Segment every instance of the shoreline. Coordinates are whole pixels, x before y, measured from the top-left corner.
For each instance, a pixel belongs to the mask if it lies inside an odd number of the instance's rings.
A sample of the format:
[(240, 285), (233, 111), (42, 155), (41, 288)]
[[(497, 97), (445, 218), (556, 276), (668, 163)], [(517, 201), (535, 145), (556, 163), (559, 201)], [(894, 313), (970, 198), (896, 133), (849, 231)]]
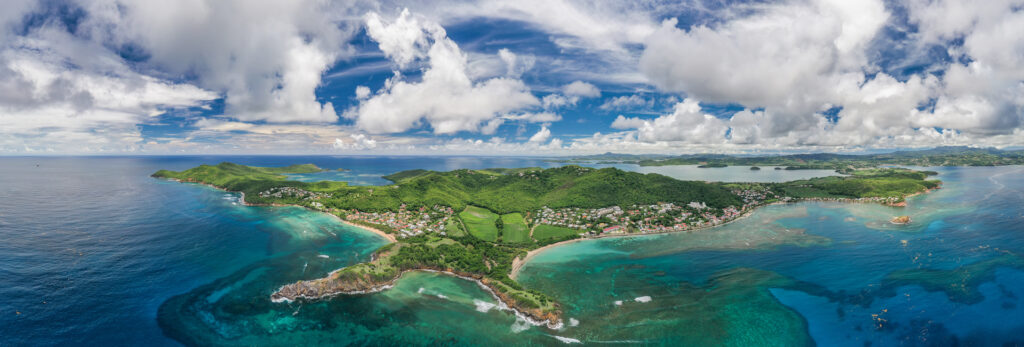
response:
[[(330, 272), (327, 277), (290, 283), (280, 287), (269, 297), (274, 303), (291, 302), (301, 299), (308, 300), (317, 300), (338, 295), (353, 295), (374, 293), (389, 289), (408, 271), (423, 271), (441, 273), (476, 282), (482, 288), (492, 295), (498, 303), (499, 309), (512, 311), (515, 315), (535, 326), (545, 325), (553, 330), (563, 326), (560, 309), (555, 312), (532, 312), (527, 309), (519, 308), (514, 298), (508, 298), (490, 285), (487, 278), (478, 274), (454, 272), (450, 269), (439, 269), (424, 267), (404, 270), (392, 279), (377, 283), (365, 283), (368, 287), (364, 289), (344, 290), (334, 291), (324, 287), (324, 283), (319, 282), (331, 279), (343, 267)], [(878, 203), (884, 206), (895, 207), (904, 207), (906, 198), (929, 193), (935, 189), (926, 190), (903, 196), (899, 205), (868, 199), (822, 199), (810, 198), (788, 201), (778, 201), (746, 208), (735, 218), (715, 224), (704, 225), (680, 230), (671, 230), (642, 233), (634, 233), (587, 236), (558, 242), (528, 251), (522, 259), (518, 256), (513, 259), (508, 277), (515, 281), (524, 266), (536, 256), (555, 247), (588, 240), (619, 237), (639, 237), (684, 232), (689, 233), (723, 226), (748, 217), (762, 207), (780, 204), (793, 204), (812, 201), (825, 201), (851, 203)], [(244, 192), (240, 192), (242, 205), (251, 206), (296, 206), (312, 211), (329, 214), (344, 224), (371, 232), (387, 239), (390, 244), (398, 241), (395, 237), (378, 229), (352, 223), (331, 212), (315, 210), (306, 206), (291, 204), (254, 204), (246, 202)], [(307, 295), (293, 288), (308, 283), (316, 284), (324, 292), (316, 295)], [(170, 179), (178, 182), (197, 183), (228, 192), (234, 192), (221, 187), (201, 182)], [(283, 294), (286, 290), (291, 294)]]
[(375, 284), (368, 288), (346, 291), (331, 291), (318, 295), (312, 295), (298, 294), (290, 297), (286, 294), (279, 294), (290, 286), (305, 282), (316, 282), (327, 278), (343, 268), (332, 271), (328, 276), (323, 278), (286, 284), (280, 287), (270, 296), (270, 300), (275, 303), (291, 303), (301, 300), (314, 301), (341, 295), (351, 295), (372, 294), (391, 289), (406, 273), (418, 271), (442, 274), (473, 282), (490, 294), (497, 303), (494, 308), (504, 311), (510, 311), (517, 317), (534, 326), (545, 326), (550, 329), (560, 329), (564, 324), (559, 316), (544, 317), (524, 309), (520, 309), (514, 301), (504, 297), (486, 281), (486, 277), (477, 278), (473, 274), (463, 273), (426, 267), (404, 270), (392, 279), (381, 283)]
[(867, 201), (847, 198), (828, 200), (829, 199), (807, 198), (788, 202), (782, 201), (778, 201), (763, 205), (759, 205), (744, 211), (741, 215), (733, 219), (718, 224), (701, 226), (689, 229), (653, 232), (646, 233), (619, 234), (588, 236), (554, 243), (532, 250), (528, 251), (526, 256), (522, 260), (518, 257), (514, 258), (509, 276), (512, 280), (517, 280), (518, 275), (522, 268), (527, 263), (534, 257), (543, 252), (559, 246), (590, 240), (595, 240), (605, 238), (630, 237), (639, 237), (677, 233), (686, 233), (710, 229), (722, 226), (738, 221), (747, 217), (760, 208), (775, 205), (783, 205), (800, 203), (805, 202), (829, 202), (852, 203), (873, 203), (888, 207), (906, 207), (905, 200), (912, 197), (927, 194), (942, 187), (938, 187), (910, 194), (903, 197), (904, 202), (901, 204), (893, 204), (877, 201)]
[(330, 212), (315, 210), (305, 206), (290, 204), (266, 204), (250, 203), (246, 201), (244, 192), (238, 191), (233, 191), (207, 183), (192, 181), (184, 181), (173, 178), (163, 178), (165, 179), (182, 183), (190, 183), (202, 185), (220, 190), (226, 192), (233, 193), (237, 193), (241, 195), (240, 202), (245, 206), (250, 206), (257, 207), (261, 206), (266, 207), (299, 207), (309, 211), (321, 213), (329, 215), (333, 217), (337, 220), (346, 225), (361, 229), (383, 237), (391, 243), (397, 242), (397, 239), (392, 235), (378, 229), (349, 222), (341, 217)]
[(701, 226), (693, 228), (681, 230), (676, 230), (642, 233), (613, 234), (582, 237), (574, 239), (557, 242), (532, 250), (528, 251), (526, 256), (521, 260), (517, 257), (513, 259), (512, 267), (509, 276), (512, 280), (517, 280), (518, 275), (523, 266), (530, 260), (537, 255), (553, 248), (564, 245), (591, 240), (596, 240), (606, 238), (631, 237), (640, 237), (680, 233), (686, 233), (705, 230), (726, 225), (733, 222), (746, 218), (759, 208), (779, 204), (787, 204), (789, 203), (780, 201), (754, 207), (745, 211), (735, 218), (718, 224)]
[[(322, 213), (325, 213), (334, 217), (344, 224), (371, 232), (378, 235), (383, 237), (389, 241), (389, 244), (397, 242), (397, 239), (391, 234), (386, 233), (378, 229), (366, 226), (353, 223), (343, 219), (335, 214), (327, 212)], [(323, 212), (320, 211), (312, 210), (317, 212)]]

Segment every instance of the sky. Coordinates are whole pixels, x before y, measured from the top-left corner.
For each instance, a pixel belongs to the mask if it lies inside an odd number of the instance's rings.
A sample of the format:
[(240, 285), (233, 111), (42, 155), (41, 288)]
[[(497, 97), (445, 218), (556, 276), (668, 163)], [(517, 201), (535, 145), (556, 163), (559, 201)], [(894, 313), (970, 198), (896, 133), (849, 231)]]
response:
[(640, 154), (846, 152), (959, 145), (1005, 147), (1024, 146), (1024, 0), (972, 0), (618, 1), (528, 0), (503, 1), (221, 0), (5, 0), (0, 3), (0, 155), (97, 154), (578, 155), (610, 152)]

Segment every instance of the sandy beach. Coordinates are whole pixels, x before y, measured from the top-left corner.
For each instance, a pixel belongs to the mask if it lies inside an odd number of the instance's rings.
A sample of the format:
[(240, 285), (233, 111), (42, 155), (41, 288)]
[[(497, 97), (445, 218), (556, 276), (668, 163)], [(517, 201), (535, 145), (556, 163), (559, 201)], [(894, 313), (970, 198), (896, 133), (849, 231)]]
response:
[(386, 233), (378, 229), (366, 226), (353, 223), (345, 220), (331, 213), (323, 212), (333, 216), (344, 224), (372, 232), (381, 236), (387, 239), (392, 243), (398, 240), (391, 234)]

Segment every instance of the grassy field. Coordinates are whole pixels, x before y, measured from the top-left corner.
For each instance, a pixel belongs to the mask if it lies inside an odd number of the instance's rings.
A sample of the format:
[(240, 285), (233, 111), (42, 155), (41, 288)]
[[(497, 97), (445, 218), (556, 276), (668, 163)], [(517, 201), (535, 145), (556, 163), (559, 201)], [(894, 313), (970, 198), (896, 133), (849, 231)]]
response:
[(471, 206), (467, 206), (465, 210), (460, 213), (460, 217), (471, 235), (482, 240), (493, 242), (497, 240), (498, 235), (498, 231), (495, 223), (499, 216), (491, 211), (479, 207)]
[(523, 216), (519, 213), (504, 214), (501, 217), (503, 224), (503, 228), (502, 241), (508, 243), (527, 243), (532, 242), (529, 233), (529, 229), (525, 223)]
[(578, 234), (580, 232), (577, 230), (558, 226), (546, 225), (537, 225), (534, 231), (533, 235), (534, 239), (538, 240), (542, 240), (551, 238), (562, 237), (570, 235)]
[(452, 237), (461, 237), (466, 235), (465, 231), (461, 227), (457, 219), (451, 217), (448, 221), (445, 227), (446, 234)]

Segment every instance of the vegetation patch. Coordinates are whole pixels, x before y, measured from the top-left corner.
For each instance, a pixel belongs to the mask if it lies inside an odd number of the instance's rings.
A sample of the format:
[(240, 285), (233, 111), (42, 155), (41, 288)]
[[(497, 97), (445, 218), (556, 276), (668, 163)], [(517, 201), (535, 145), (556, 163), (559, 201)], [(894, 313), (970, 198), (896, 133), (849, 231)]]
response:
[(513, 213), (509, 214), (501, 215), (502, 226), (502, 241), (508, 243), (530, 243), (532, 240), (529, 235), (530, 231), (521, 213)]
[(469, 206), (463, 211), (459, 215), (471, 235), (482, 240), (493, 242), (497, 241), (498, 237), (498, 229), (496, 225), (499, 216), (491, 211), (475, 206)]
[(565, 237), (580, 234), (579, 230), (572, 229), (558, 226), (546, 225), (538, 225), (534, 228), (533, 235), (534, 239), (538, 240), (538, 241)]

